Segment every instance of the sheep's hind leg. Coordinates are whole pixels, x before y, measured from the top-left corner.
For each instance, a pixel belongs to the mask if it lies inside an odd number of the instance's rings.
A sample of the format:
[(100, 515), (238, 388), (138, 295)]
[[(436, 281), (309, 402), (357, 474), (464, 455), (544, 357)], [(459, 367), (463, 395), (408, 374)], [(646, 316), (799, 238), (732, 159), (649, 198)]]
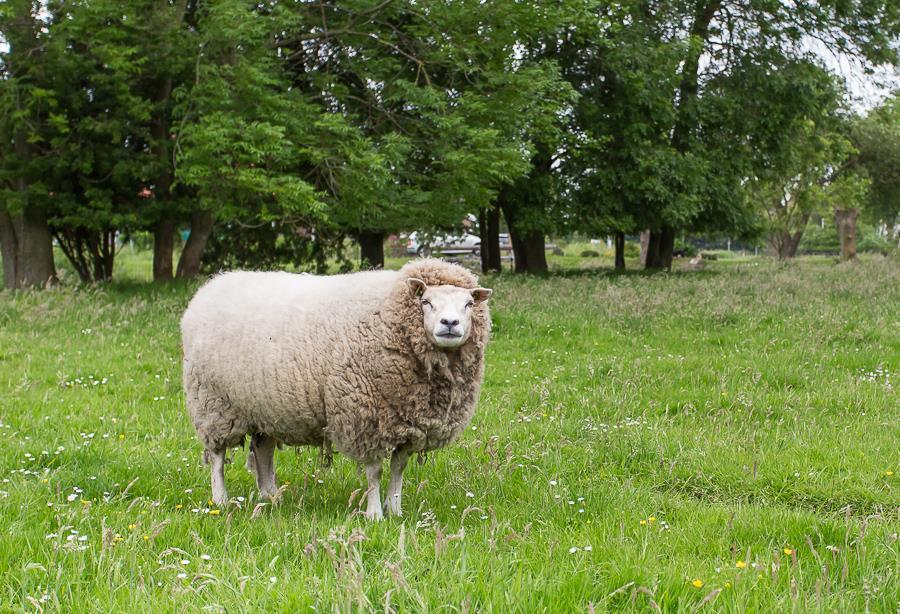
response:
[(365, 514), (366, 518), (370, 520), (381, 520), (383, 517), (382, 506), (380, 498), (380, 482), (382, 474), (382, 461), (380, 461), (366, 465), (366, 474), (368, 486), (367, 507)]
[(219, 506), (223, 506), (227, 504), (228, 500), (228, 495), (225, 484), (224, 472), (226, 449), (224, 448), (218, 450), (206, 449), (206, 459), (210, 465), (211, 476), (212, 496), (213, 503)]
[(402, 449), (396, 449), (393, 454), (390, 465), (390, 479), (385, 499), (384, 506), (386, 511), (389, 516), (402, 516), (401, 500), (401, 496), (403, 473), (410, 456), (410, 452)]
[(255, 434), (252, 439), (252, 451), (257, 485), (261, 496), (266, 497), (274, 496), (277, 490), (276, 485), (276, 479), (274, 467), (274, 453), (276, 446), (276, 440), (272, 437), (261, 434)]

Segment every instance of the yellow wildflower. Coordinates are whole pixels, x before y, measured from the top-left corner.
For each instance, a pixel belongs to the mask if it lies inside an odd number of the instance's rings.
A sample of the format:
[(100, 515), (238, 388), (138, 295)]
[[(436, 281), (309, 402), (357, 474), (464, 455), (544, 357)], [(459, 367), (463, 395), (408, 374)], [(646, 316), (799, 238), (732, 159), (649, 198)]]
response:
[(735, 565), (737, 569), (743, 569), (747, 566), (746, 562), (742, 560), (738, 560)]
[(725, 587), (726, 589), (731, 587), (731, 583), (730, 582), (726, 582), (724, 585), (724, 589)]
[(143, 539), (144, 541), (148, 541), (150, 539), (149, 535), (145, 535), (147, 534), (143, 535)]
[(218, 509), (213, 509), (209, 511), (210, 516), (211, 515), (218, 515), (220, 514), (220, 510)]
[(134, 530), (136, 528), (136, 524), (129, 524), (128, 527), (129, 530)]
[(894, 474), (894, 472), (892, 470), (888, 470), (883, 474), (888, 477), (895, 475)]
[(784, 548), (783, 553), (784, 551), (784, 554), (789, 556), (793, 554), (794, 554), (794, 550), (790, 548)]
[(125, 435), (124, 434), (120, 434), (119, 436), (119, 440), (123, 440), (125, 439)]
[(183, 507), (183, 505), (181, 504), (176, 504), (175, 507), (175, 509), (182, 509)]
[(701, 588), (704, 586), (704, 582), (701, 579), (697, 578), (699, 579), (695, 579), (690, 583), (696, 588)]
[(656, 520), (655, 516), (650, 516), (648, 519), (650, 523), (656, 522), (654, 521)]
[(642, 519), (639, 523), (642, 527), (643, 526), (647, 524), (647, 521)]

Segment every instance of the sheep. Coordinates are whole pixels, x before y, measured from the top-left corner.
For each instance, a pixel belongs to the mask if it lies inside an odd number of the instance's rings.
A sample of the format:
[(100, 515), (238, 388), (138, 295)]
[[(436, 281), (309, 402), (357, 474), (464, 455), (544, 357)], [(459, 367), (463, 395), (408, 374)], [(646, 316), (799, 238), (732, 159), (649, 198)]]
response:
[[(281, 445), (332, 448), (363, 465), (368, 483), (366, 517), (375, 520), (401, 513), (402, 474), (411, 455), (444, 447), (456, 439), (474, 416), (483, 378), (485, 349), (491, 329), (487, 300), (493, 291), (477, 286), (477, 278), (463, 267), (433, 259), (411, 261), (399, 271), (373, 271), (324, 277), (276, 272), (235, 272), (219, 275), (200, 288), (189, 304), (182, 319), (183, 377), (187, 409), (210, 465), (213, 502), (222, 506), (229, 500), (223, 475), (226, 449), (241, 446), (249, 434), (251, 441), (247, 464), (263, 497), (275, 495), (274, 449)], [(379, 494), (383, 463), (390, 457), (390, 478), (383, 507)]]

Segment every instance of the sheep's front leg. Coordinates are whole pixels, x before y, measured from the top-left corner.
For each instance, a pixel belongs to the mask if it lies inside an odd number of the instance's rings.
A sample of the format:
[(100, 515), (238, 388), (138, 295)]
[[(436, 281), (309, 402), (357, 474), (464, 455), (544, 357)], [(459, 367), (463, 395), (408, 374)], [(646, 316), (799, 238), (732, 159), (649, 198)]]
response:
[(410, 456), (410, 452), (403, 449), (398, 449), (393, 452), (390, 467), (390, 479), (387, 491), (384, 505), (386, 511), (389, 516), (402, 516), (401, 501), (401, 494), (403, 473)]
[(366, 474), (368, 486), (367, 507), (365, 514), (366, 518), (370, 520), (381, 520), (383, 517), (381, 500), (380, 499), (380, 482), (382, 474), (382, 462), (380, 461), (366, 465)]
[(211, 475), (212, 497), (214, 504), (221, 506), (227, 505), (228, 499), (228, 495), (225, 484), (224, 471), (226, 448), (218, 450), (206, 449), (206, 459), (210, 466)]
[(276, 478), (274, 468), (274, 453), (276, 446), (276, 440), (272, 437), (261, 434), (255, 434), (252, 440), (252, 451), (254, 462), (254, 471), (258, 488), (261, 496), (266, 497), (274, 496), (277, 490), (276, 485)]

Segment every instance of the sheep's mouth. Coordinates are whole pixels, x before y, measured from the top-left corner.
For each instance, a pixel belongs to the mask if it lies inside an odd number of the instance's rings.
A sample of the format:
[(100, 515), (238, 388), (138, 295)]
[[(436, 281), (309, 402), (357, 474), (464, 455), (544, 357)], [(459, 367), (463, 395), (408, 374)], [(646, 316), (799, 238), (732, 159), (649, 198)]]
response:
[(455, 333), (451, 331), (446, 331), (435, 335), (439, 338), (444, 339), (457, 339), (462, 337), (462, 333)]

